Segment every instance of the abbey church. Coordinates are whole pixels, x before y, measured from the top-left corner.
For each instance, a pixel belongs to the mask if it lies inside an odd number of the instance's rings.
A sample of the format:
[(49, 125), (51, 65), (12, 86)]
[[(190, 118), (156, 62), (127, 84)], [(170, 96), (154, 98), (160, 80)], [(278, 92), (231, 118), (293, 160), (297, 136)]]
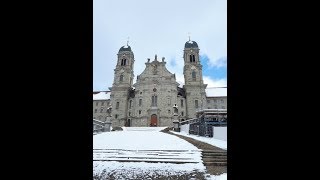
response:
[[(97, 106), (100, 101), (106, 101), (104, 105), (112, 107), (111, 116), (112, 114), (111, 122), (113, 127), (118, 126), (172, 126), (173, 106), (178, 106), (178, 112), (180, 121), (196, 117), (196, 111), (202, 109), (226, 109), (226, 96), (218, 96), (210, 97), (206, 89), (207, 85), (203, 83), (202, 66), (199, 57), (199, 48), (197, 42), (188, 40), (184, 46), (184, 67), (183, 72), (185, 81), (183, 87), (179, 87), (179, 83), (177, 83), (175, 75), (167, 70), (165, 58), (158, 58), (156, 54), (154, 59), (148, 59), (145, 64), (145, 68), (143, 72), (137, 76), (137, 81), (133, 84), (134, 74), (133, 70), (135, 61), (133, 51), (129, 45), (121, 47), (117, 55), (117, 64), (114, 70), (114, 78), (112, 86), (105, 93), (110, 95), (110, 99), (98, 100), (94, 101), (94, 118), (104, 121), (106, 107), (103, 110), (102, 106)], [(97, 109), (100, 110), (98, 114)]]

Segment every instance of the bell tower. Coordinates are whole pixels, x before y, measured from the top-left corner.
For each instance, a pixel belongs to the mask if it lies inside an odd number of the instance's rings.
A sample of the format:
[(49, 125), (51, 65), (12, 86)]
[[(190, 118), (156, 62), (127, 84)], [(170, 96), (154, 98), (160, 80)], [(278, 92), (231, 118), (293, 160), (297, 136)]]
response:
[(189, 36), (189, 42), (188, 40), (185, 44), (184, 51), (183, 59), (184, 57), (184, 67), (183, 71), (185, 82), (184, 88), (186, 92), (186, 101), (187, 115), (186, 113), (187, 118), (195, 118), (196, 116), (196, 111), (202, 109), (206, 107), (206, 95), (205, 90), (207, 86), (208, 85), (203, 83), (202, 70), (202, 66), (200, 62), (199, 53), (199, 49), (198, 45), (195, 41), (191, 41)]
[(111, 88), (109, 88), (111, 91), (110, 100), (111, 98), (112, 112), (112, 125), (113, 127), (118, 126), (124, 126), (127, 119), (127, 112), (129, 93), (133, 83), (134, 75), (133, 69), (134, 67), (134, 55), (127, 41), (127, 45), (121, 47), (117, 55), (117, 64), (115, 69), (114, 70), (114, 77), (113, 84)]

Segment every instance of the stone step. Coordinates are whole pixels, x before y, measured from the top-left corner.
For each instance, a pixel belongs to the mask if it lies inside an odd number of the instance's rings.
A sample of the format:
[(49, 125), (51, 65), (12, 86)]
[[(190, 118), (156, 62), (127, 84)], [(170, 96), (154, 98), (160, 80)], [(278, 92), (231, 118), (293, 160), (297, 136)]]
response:
[(225, 154), (209, 154), (205, 153), (207, 154), (202, 153), (202, 156), (228, 156)]
[(110, 161), (125, 162), (139, 162), (154, 163), (167, 163), (182, 164), (192, 163), (195, 164), (200, 162), (192, 161), (165, 161), (167, 160), (155, 161), (148, 160), (144, 159), (140, 160), (135, 159), (137, 160), (120, 159), (115, 160), (113, 159), (93, 159), (93, 161)]
[(206, 166), (227, 166), (227, 162), (204, 162), (203, 164)]
[(220, 156), (227, 157), (227, 155), (223, 154), (200, 154), (203, 156), (218, 156), (216, 157)]
[(217, 159), (227, 159), (227, 157), (221, 156), (203, 156), (202, 159), (206, 159), (210, 158)]
[(227, 159), (223, 159), (209, 158), (203, 158), (201, 159), (205, 162), (227, 162)]
[(227, 151), (223, 151), (211, 150), (202, 150), (202, 152), (215, 153), (227, 153)]
[(203, 152), (203, 151), (200, 153), (207, 154), (227, 154), (227, 152)]

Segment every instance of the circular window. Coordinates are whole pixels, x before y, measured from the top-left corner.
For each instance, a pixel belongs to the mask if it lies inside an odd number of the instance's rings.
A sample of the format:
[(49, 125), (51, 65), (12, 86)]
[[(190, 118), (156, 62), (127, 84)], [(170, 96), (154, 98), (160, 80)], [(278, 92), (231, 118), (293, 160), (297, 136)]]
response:
[(158, 90), (155, 88), (154, 87), (153, 92), (156, 92)]

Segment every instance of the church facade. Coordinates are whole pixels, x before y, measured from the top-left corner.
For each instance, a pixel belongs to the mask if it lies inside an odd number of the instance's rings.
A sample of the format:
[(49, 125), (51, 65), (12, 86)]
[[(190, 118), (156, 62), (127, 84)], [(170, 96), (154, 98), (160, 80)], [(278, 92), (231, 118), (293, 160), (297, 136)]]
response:
[(185, 44), (184, 49), (184, 67), (183, 71), (185, 83), (183, 87), (179, 87), (179, 83), (177, 83), (175, 75), (167, 70), (165, 58), (159, 59), (156, 54), (152, 62), (149, 58), (145, 64), (145, 69), (141, 74), (137, 76), (137, 81), (133, 85), (134, 74), (133, 70), (134, 66), (134, 54), (129, 45), (121, 47), (117, 55), (117, 64), (114, 70), (114, 78), (112, 86), (110, 88), (110, 105), (112, 106), (111, 119), (112, 126), (173, 126), (172, 118), (173, 116), (173, 106), (177, 104), (178, 108), (179, 119), (184, 120), (196, 117), (196, 110), (207, 109), (207, 102), (206, 89), (207, 85), (203, 83), (202, 68), (199, 57), (199, 48), (197, 42), (188, 40)]

